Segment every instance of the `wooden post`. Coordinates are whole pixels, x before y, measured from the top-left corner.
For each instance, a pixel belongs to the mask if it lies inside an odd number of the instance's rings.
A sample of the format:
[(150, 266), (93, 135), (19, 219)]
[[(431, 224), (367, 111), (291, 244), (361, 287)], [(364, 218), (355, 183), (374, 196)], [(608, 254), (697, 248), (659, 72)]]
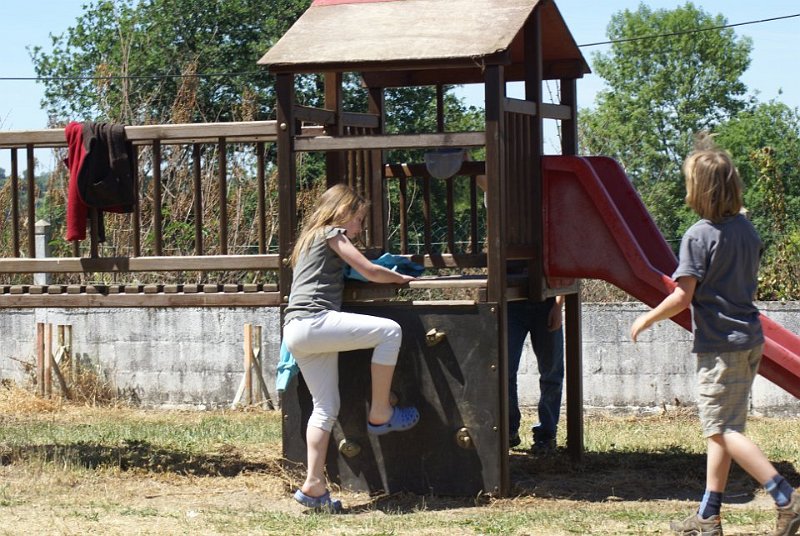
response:
[(545, 286), (543, 251), (543, 234), (542, 215), (543, 211), (542, 188), (541, 159), (543, 151), (543, 118), (541, 113), (543, 100), (542, 95), (543, 72), (541, 10), (537, 7), (533, 12), (524, 29), (525, 71), (525, 99), (536, 104), (536, 116), (532, 118), (530, 137), (532, 148), (532, 160), (531, 197), (526, 203), (537, 224), (533, 229), (533, 244), (537, 259), (529, 263), (530, 299), (540, 301), (545, 298)]
[[(251, 362), (252, 374), (259, 378), (261, 371), (261, 365), (260, 361), (261, 351), (261, 346), (262, 326), (253, 326), (252, 335), (250, 340), (251, 352)], [(260, 387), (255, 390), (254, 396), (255, 402), (262, 402), (266, 399)]]
[(203, 222), (202, 199), (202, 179), (201, 156), (201, 144), (195, 143), (193, 146), (192, 168), (193, 184), (193, 213), (195, 228), (194, 232), (195, 236), (195, 255), (199, 256), (204, 254), (203, 237)]
[(277, 74), (275, 83), (278, 131), (277, 136), (278, 166), (279, 224), (279, 253), (281, 257), (281, 264), (279, 274), (279, 287), (282, 303), (288, 303), (288, 297), (292, 279), (292, 270), (289, 257), (293, 243), (297, 221), (296, 206), (296, 162), (294, 150), (294, 138), (295, 128), (292, 108), (294, 104), (294, 75), (288, 74)]
[(62, 396), (68, 399), (71, 398), (68, 386), (59, 366), (67, 363), (69, 357), (66, 350), (64, 342), (64, 335), (65, 325), (57, 325), (56, 350), (55, 352), (51, 354), (51, 361), (50, 366), (52, 374), (55, 374), (61, 390)]
[(508, 363), (506, 309), (506, 219), (504, 207), (506, 206), (505, 139), (504, 106), (505, 89), (504, 68), (498, 65), (488, 65), (485, 70), (486, 140), (487, 210), (487, 238), (490, 246), (487, 257), (488, 273), (488, 282), (487, 287), (488, 301), (496, 303), (496, 310), (498, 330), (498, 350), (495, 379), (498, 383), (499, 397), (499, 422), (495, 424), (499, 435), (500, 489), (492, 491), (503, 497), (510, 492), (509, 451)]
[[(372, 232), (367, 236), (369, 246), (382, 250), (386, 250), (388, 240), (387, 231), (388, 198), (385, 193), (386, 189), (384, 175), (384, 153), (381, 149), (370, 151), (370, 170), (368, 174), (372, 183), (370, 189), (371, 199), (368, 229)], [(374, 88), (368, 88), (368, 112), (379, 116), (379, 127), (373, 132), (377, 135), (385, 134), (385, 97), (383, 88)]]
[(27, 168), (26, 172), (27, 186), (27, 221), (28, 243), (28, 257), (35, 258), (35, 203), (36, 197), (35, 192), (36, 188), (35, 179), (35, 169), (34, 144), (26, 144)]
[(161, 144), (160, 140), (154, 140), (152, 148), (152, 194), (153, 252), (155, 256), (162, 256), (162, 200), (161, 167), (162, 163), (161, 154)]
[(69, 358), (70, 366), (70, 375), (73, 385), (75, 385), (78, 379), (79, 367), (78, 361), (73, 354), (72, 350), (73, 336), (72, 325), (66, 326), (67, 330), (66, 343), (66, 350), (68, 354)]
[(253, 404), (252, 372), (253, 362), (252, 331), (252, 325), (247, 322), (244, 326), (244, 380), (248, 404)]
[[(344, 128), (342, 122), (343, 100), (342, 81), (342, 72), (327, 72), (324, 76), (324, 104), (326, 109), (335, 111), (335, 125), (326, 125), (326, 131), (328, 135), (335, 136), (342, 136), (344, 133)], [(326, 153), (326, 164), (327, 184), (329, 187), (343, 181), (345, 178), (347, 168), (344, 151), (330, 151)]]
[(137, 257), (141, 256), (141, 214), (140, 199), (139, 166), (138, 159), (139, 155), (137, 146), (132, 146), (133, 154), (133, 185), (135, 194), (134, 199), (133, 212), (131, 216), (133, 229), (133, 256)]
[(219, 207), (219, 250), (221, 255), (228, 255), (228, 231), (227, 198), (227, 145), (225, 137), (220, 137), (218, 141), (218, 185)]
[(43, 397), (45, 393), (44, 388), (44, 350), (45, 352), (44, 343), (44, 333), (45, 331), (43, 323), (37, 323), (36, 328), (36, 366), (37, 388), (38, 392)]
[(567, 433), (567, 449), (570, 456), (574, 461), (579, 461), (583, 458), (584, 442), (582, 362), (581, 349), (582, 344), (581, 335), (581, 308), (580, 293), (565, 296), (565, 331), (567, 344), (566, 349), (566, 393)]
[(50, 399), (52, 392), (52, 370), (51, 366), (52, 362), (52, 324), (48, 323), (45, 324), (44, 345), (43, 369), (44, 373), (44, 396)]
[[(248, 405), (260, 402), (270, 409), (275, 409), (261, 371), (260, 357), (262, 350), (261, 343), (262, 327), (245, 323), (244, 328), (244, 374), (231, 405), (232, 409), (241, 402), (246, 392)], [(254, 377), (257, 383), (254, 391), (253, 381)]]
[(12, 235), (13, 257), (17, 258), (20, 257), (19, 214), (19, 189), (18, 166), (18, 156), (17, 149), (13, 148), (11, 152), (11, 218), (10, 223), (12, 227)]
[[(582, 358), (580, 282), (578, 282), (576, 294), (567, 296), (565, 302), (565, 315), (566, 407), (567, 429), (567, 449), (570, 456), (574, 461), (579, 461), (583, 458), (584, 444), (584, 427)], [(571, 119), (562, 121), (562, 138), (561, 142), (563, 155), (576, 155), (578, 150), (577, 115), (577, 102), (576, 79), (560, 80), (561, 104), (568, 105), (571, 111)]]

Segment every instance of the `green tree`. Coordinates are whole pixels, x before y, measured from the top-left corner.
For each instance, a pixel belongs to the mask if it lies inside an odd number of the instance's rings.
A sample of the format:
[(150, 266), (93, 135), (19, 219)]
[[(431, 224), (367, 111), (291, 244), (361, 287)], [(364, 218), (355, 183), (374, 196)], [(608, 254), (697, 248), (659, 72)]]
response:
[[(761, 103), (747, 109), (728, 121), (719, 125), (715, 131), (715, 141), (731, 153), (746, 187), (745, 202), (752, 218), (769, 245), (774, 241), (769, 230), (774, 222), (773, 205), (768, 199), (763, 178), (768, 175), (780, 181), (779, 187), (785, 199), (786, 219), (791, 222), (800, 221), (800, 170), (796, 164), (800, 159), (800, 115), (797, 110), (774, 100), (767, 103)], [(769, 148), (770, 156), (769, 173), (764, 174), (761, 153), (765, 148)]]
[[(200, 122), (267, 119), (274, 107), (273, 78), (255, 62), (291, 25), (310, 4), (310, 0), (274, 0), (267, 5), (259, 0), (94, 0), (87, 5), (75, 24), (60, 35), (51, 37), (50, 51), (38, 46), (30, 48), (37, 75), (46, 78), (44, 104), (53, 124), (61, 124), (70, 119), (104, 120), (132, 124), (148, 124), (170, 122)], [(220, 75), (194, 77), (198, 73)]]
[(683, 200), (684, 192), (680, 169), (681, 163), (692, 147), (694, 132), (712, 130), (746, 107), (746, 87), (740, 79), (750, 62), (751, 41), (745, 37), (739, 39), (730, 28), (718, 28), (728, 21), (721, 15), (714, 16), (688, 3), (674, 9), (654, 10), (641, 4), (636, 11), (625, 10), (614, 15), (607, 29), (608, 38), (614, 41), (608, 54), (594, 54), (593, 70), (606, 81), (607, 87), (598, 94), (596, 108), (581, 111), (581, 144), (585, 153), (610, 155), (622, 163), (665, 236), (671, 238), (677, 237), (686, 218)]
[(762, 262), (760, 277), (759, 294), (761, 299), (795, 299), (800, 291), (800, 229), (797, 223), (800, 219), (800, 170), (796, 167), (800, 157), (800, 117), (797, 110), (775, 101), (754, 106), (719, 126), (717, 130), (716, 142), (732, 154), (746, 187), (745, 202), (749, 215), (765, 243), (766, 249)]
[[(274, 108), (274, 78), (255, 62), (281, 37), (310, 4), (312, 0), (276, 0), (266, 3), (254, 0), (90, 0), (75, 24), (60, 35), (51, 37), (51, 47), (36, 46), (30, 49), (38, 75), (46, 79), (44, 105), (54, 126), (73, 120), (107, 121), (130, 124), (182, 123), (271, 119)], [(165, 224), (165, 237), (177, 248), (192, 249), (191, 192), (187, 150), (166, 146), (161, 153), (173, 171), (162, 176), (167, 194), (162, 209), (169, 223)], [(387, 131), (392, 132), (435, 131), (435, 90), (429, 87), (387, 90)], [(447, 130), (473, 130), (482, 128), (482, 110), (468, 109), (450, 93), (446, 94)], [(229, 167), (241, 162), (244, 170), (231, 170), (230, 188), (245, 187), (241, 199), (254, 204), (253, 157), (228, 157)], [(318, 75), (305, 75), (296, 77), (297, 103), (312, 106), (323, 106), (323, 78)], [(313, 185), (324, 173), (324, 161), (319, 154), (303, 154), (297, 173), (302, 184)], [(366, 93), (356, 75), (345, 76), (345, 109), (366, 112)], [(143, 192), (148, 186), (149, 161), (143, 159)], [(409, 209), (411, 221), (421, 221), (419, 203)], [(396, 155), (402, 162), (421, 161), (421, 155), (409, 155)], [(433, 191), (434, 200), (444, 199), (442, 182)], [(255, 213), (254, 205), (242, 207), (243, 218)], [(204, 222), (212, 227), (216, 213), (204, 214)], [(466, 193), (457, 191), (457, 203), (463, 208)], [(63, 201), (62, 197), (50, 199), (49, 208)], [(55, 236), (59, 215), (52, 211)], [(219, 76), (191, 76), (216, 72)], [(213, 243), (207, 243), (207, 251), (213, 251)], [(149, 203), (143, 202), (143, 210), (149, 210)]]

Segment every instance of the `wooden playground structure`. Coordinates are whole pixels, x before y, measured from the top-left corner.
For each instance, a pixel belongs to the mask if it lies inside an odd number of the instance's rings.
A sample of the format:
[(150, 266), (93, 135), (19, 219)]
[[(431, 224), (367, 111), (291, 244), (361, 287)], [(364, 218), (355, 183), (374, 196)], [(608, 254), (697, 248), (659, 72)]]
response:
[[(126, 132), (139, 154), (150, 158), (151, 177), (145, 192), (152, 203), (152, 232), (145, 240), (139, 204), (130, 217), (133, 233), (128, 255), (101, 256), (94, 217), (88, 247), (74, 243), (72, 257), (36, 259), (33, 196), (27, 196), (27, 207), (20, 207), (21, 190), (34, 191), (35, 150), (65, 147), (63, 130), (0, 132), (0, 150), (11, 151), (11, 223), (14, 257), (0, 259), (0, 275), (112, 273), (115, 283), (7, 284), (0, 286), (0, 308), (41, 307), (279, 307), (287, 302), (292, 273), (287, 260), (298, 224), (297, 160), (301, 153), (323, 153), (328, 183), (348, 182), (372, 201), (365, 238), (368, 251), (383, 252), (389, 247), (389, 213), (399, 213), (400, 254), (407, 254), (434, 274), (439, 270), (480, 269), (480, 276), (429, 275), (408, 285), (413, 289), (473, 288), (476, 300), (422, 302), (396, 299), (397, 289), (352, 283), (346, 290), (346, 307), (396, 318), (405, 329), (397, 380), (399, 395), (417, 400), (424, 418), (415, 437), (393, 443), (367, 439), (363, 414), (363, 360), (357, 355), (340, 357), (353, 385), (342, 385), (343, 409), (328, 472), (348, 487), (372, 490), (377, 488), (466, 495), (481, 491), (502, 495), (509, 492), (506, 322), (505, 311), (508, 300), (566, 295), (567, 449), (573, 458), (580, 458), (583, 446), (580, 302), (577, 281), (549, 278), (545, 266), (545, 214), (542, 189), (543, 121), (560, 121), (562, 155), (577, 154), (577, 80), (590, 71), (552, 0), (318, 0), (260, 61), (275, 77), (276, 121), (215, 124), (128, 126)], [(413, 180), (423, 185), (423, 214), (430, 215), (433, 204), (444, 203), (445, 227), (452, 230), (453, 198), (431, 199), (429, 184), (440, 179), (448, 182), (448, 193), (457, 181), (466, 181), (471, 192), (471, 242), (464, 248), (456, 247), (449, 232), (445, 252), (434, 249), (428, 220), (422, 254), (409, 255), (406, 186)], [(166, 255), (162, 209), (163, 147), (176, 145), (192, 155), (195, 248), (192, 255)], [(228, 252), (226, 154), (232, 145), (249, 147), (255, 154), (258, 188), (258, 253)], [(437, 131), (400, 134), (386, 134), (384, 96), (389, 87), (436, 86)], [(482, 84), (485, 91), (485, 130), (455, 133), (446, 129), (443, 93), (446, 85)], [(136, 272), (192, 271), (206, 274), (226, 269), (277, 273), (272, 283), (117, 283), (115, 279)], [(484, 150), (484, 161), (464, 161), (452, 177), (434, 178), (423, 163), (387, 162), (386, 156), (393, 148), (438, 151), (451, 148)], [(215, 235), (218, 254), (208, 254), (203, 242), (209, 231), (202, 220), (201, 153), (208, 146), (215, 147), (220, 212)], [(284, 395), (284, 454), (291, 462), (304, 460), (302, 430), (309, 404), (300, 382)], [(277, 151), (278, 252), (270, 252), (266, 237), (266, 145)], [(295, 77), (313, 72), (324, 77), (324, 107), (314, 108), (295, 103)], [(347, 73), (359, 73), (368, 94), (368, 110), (344, 110), (343, 76)], [(475, 176), (487, 176), (486, 235), (479, 237), (477, 223), (482, 204)], [(560, 103), (544, 103), (543, 81), (558, 81)], [(525, 262), (529, 268), (524, 279), (507, 277), (507, 261)], [(506, 83), (524, 83), (524, 99), (506, 97)], [(400, 193), (398, 206), (389, 206), (388, 185), (395, 180)], [(20, 152), (27, 161), (27, 177), (19, 178)], [(403, 38), (386, 38), (403, 27)]]

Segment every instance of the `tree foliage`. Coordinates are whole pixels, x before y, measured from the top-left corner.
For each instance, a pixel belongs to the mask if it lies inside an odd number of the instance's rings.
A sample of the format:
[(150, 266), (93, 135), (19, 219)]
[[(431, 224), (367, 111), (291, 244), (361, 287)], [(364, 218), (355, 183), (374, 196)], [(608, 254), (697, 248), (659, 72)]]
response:
[(671, 10), (653, 10), (643, 5), (636, 10), (616, 13), (608, 26), (608, 37), (615, 42), (608, 53), (595, 55), (594, 70), (607, 82), (607, 88), (598, 95), (595, 109), (581, 111), (581, 142), (584, 152), (613, 156), (622, 163), (665, 237), (677, 247), (681, 235), (698, 217), (686, 207), (681, 164), (693, 148), (693, 136), (700, 131), (711, 131), (717, 144), (731, 153), (745, 183), (745, 203), (748, 213), (765, 242), (766, 249), (762, 265), (760, 292), (761, 299), (797, 299), (800, 294), (797, 268), (800, 264), (800, 175), (796, 162), (800, 161), (800, 114), (777, 100), (762, 104), (750, 96), (740, 78), (750, 63), (751, 40), (737, 37), (731, 28), (720, 28), (728, 22), (722, 15), (713, 16), (689, 3)]
[(626, 10), (615, 14), (608, 26), (608, 39), (615, 41), (608, 53), (594, 55), (593, 69), (608, 85), (598, 95), (595, 109), (581, 111), (581, 143), (586, 153), (611, 155), (623, 164), (666, 237), (676, 237), (686, 215), (674, 208), (682, 206), (683, 184), (680, 174), (680, 165), (692, 146), (694, 132), (711, 130), (746, 107), (746, 87), (739, 79), (750, 64), (749, 54), (752, 47), (750, 39), (737, 37), (731, 29), (718, 28), (728, 21), (721, 15), (712, 16), (690, 3), (671, 10), (654, 10), (642, 4), (636, 11)]
[[(281, 37), (310, 4), (312, 0), (275, 0), (266, 3), (253, 0), (91, 0), (73, 25), (60, 35), (51, 37), (51, 46), (30, 48), (38, 76), (45, 78), (45, 106), (53, 126), (72, 120), (104, 121), (127, 124), (191, 123), (272, 119), (275, 102), (274, 78), (255, 62)], [(164, 237), (174, 255), (190, 253), (194, 246), (190, 155), (186, 148), (170, 146), (161, 149), (166, 171), (162, 174)], [(228, 144), (230, 229), (241, 229), (241, 236), (231, 238), (239, 248), (252, 248), (255, 213), (254, 157)], [(386, 91), (387, 132), (433, 132), (436, 128), (436, 101), (434, 87), (390, 89)], [(205, 147), (202, 164), (209, 184), (203, 184), (204, 226), (213, 229), (218, 223), (217, 191), (213, 181), (216, 163), (216, 147)], [(473, 130), (482, 128), (483, 111), (467, 108), (449, 91), (445, 97), (447, 130)], [(298, 75), (295, 84), (298, 104), (323, 107), (323, 77), (319, 75)], [(313, 193), (325, 171), (321, 154), (305, 153), (299, 157), (298, 180)], [(366, 112), (368, 99), (359, 77), (351, 73), (344, 78), (344, 101), (347, 111)], [(57, 236), (64, 217), (52, 208), (65, 203), (66, 187), (64, 181), (50, 184), (58, 191), (49, 193), (45, 205)], [(150, 221), (150, 159), (142, 154), (142, 221)], [(444, 182), (435, 181), (433, 185), (433, 218), (444, 218)], [(421, 161), (421, 154), (405, 152), (389, 155), (390, 161)], [(409, 208), (409, 220), (422, 222), (420, 202)], [(462, 190), (456, 191), (457, 217), (463, 212), (466, 195)], [(206, 254), (218, 251), (213, 232), (204, 242)], [(118, 244), (127, 240), (124, 229), (119, 241), (112, 221), (108, 230)], [(153, 239), (150, 229), (144, 229), (143, 244), (146, 251)], [(267, 158), (275, 158), (274, 146), (269, 146)], [(67, 250), (68, 244), (58, 242), (53, 248)], [(409, 187), (415, 192), (418, 185), (413, 180)], [(277, 190), (271, 182), (269, 196)], [(300, 192), (299, 201), (310, 197)]]
[[(44, 104), (54, 125), (73, 119), (103, 120), (131, 124), (148, 124), (172, 122), (200, 122), (267, 119), (274, 107), (273, 80), (264, 68), (256, 65), (256, 61), (291, 25), (310, 4), (310, 0), (274, 0), (268, 3), (255, 0), (94, 0), (86, 5), (83, 14), (63, 34), (51, 37), (50, 51), (38, 46), (30, 48), (37, 75), (46, 79)], [(199, 74), (216, 76), (192, 77)]]

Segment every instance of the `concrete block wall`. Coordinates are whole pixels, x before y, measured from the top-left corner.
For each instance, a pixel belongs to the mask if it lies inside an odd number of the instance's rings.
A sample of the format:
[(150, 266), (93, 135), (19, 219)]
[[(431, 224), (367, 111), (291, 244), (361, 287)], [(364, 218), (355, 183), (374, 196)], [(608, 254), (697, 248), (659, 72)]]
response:
[[(280, 346), (279, 309), (264, 308), (41, 309), (0, 309), (0, 377), (28, 385), (32, 379), (31, 367), (35, 362), (35, 338), (36, 322), (73, 325), (73, 351), (84, 366), (93, 366), (122, 394), (147, 407), (202, 408), (224, 407), (232, 402), (243, 375), (243, 327), (245, 323), (262, 326), (262, 368), (271, 396), (275, 401), (274, 381)], [(583, 353), (584, 401), (587, 406), (629, 408), (694, 405), (696, 400), (695, 365), (689, 332), (666, 320), (643, 335), (639, 343), (633, 345), (628, 336), (630, 323), (647, 308), (639, 303), (583, 304)], [(759, 376), (754, 386), (752, 405), (753, 412), (768, 415), (800, 415), (800, 401)], [(522, 405), (535, 406), (538, 399), (538, 372), (530, 344), (527, 340), (518, 378), (520, 399)], [(800, 333), (800, 302), (758, 304), (763, 312), (793, 332)]]
[(230, 405), (244, 374), (244, 323), (262, 326), (262, 373), (266, 378), (272, 400), (278, 400), (272, 389), (280, 343), (278, 311), (274, 308), (132, 308), (127, 309), (50, 309), (22, 310), (9, 309), (0, 311), (0, 330), (3, 340), (0, 350), (0, 377), (23, 383), (30, 380), (23, 363), (35, 364), (35, 331), (37, 322), (71, 325), (73, 332), (73, 353), (83, 367), (92, 366), (123, 395), (144, 406), (208, 408)]
[[(637, 316), (648, 310), (642, 303), (633, 302), (610, 304), (582, 304), (582, 334), (584, 402), (587, 406), (622, 408), (631, 407), (692, 406), (696, 405), (696, 357), (691, 353), (692, 341), (690, 333), (671, 321), (663, 321), (644, 333), (635, 345), (629, 338), (630, 327)], [(758, 375), (753, 387), (751, 409), (756, 414), (800, 416), (800, 401)], [(530, 341), (526, 341), (518, 379), (518, 386), (521, 404), (534, 406), (538, 402), (539, 390), (535, 356), (530, 348)], [(757, 304), (763, 313), (794, 333), (800, 334), (800, 303), (764, 302)]]

